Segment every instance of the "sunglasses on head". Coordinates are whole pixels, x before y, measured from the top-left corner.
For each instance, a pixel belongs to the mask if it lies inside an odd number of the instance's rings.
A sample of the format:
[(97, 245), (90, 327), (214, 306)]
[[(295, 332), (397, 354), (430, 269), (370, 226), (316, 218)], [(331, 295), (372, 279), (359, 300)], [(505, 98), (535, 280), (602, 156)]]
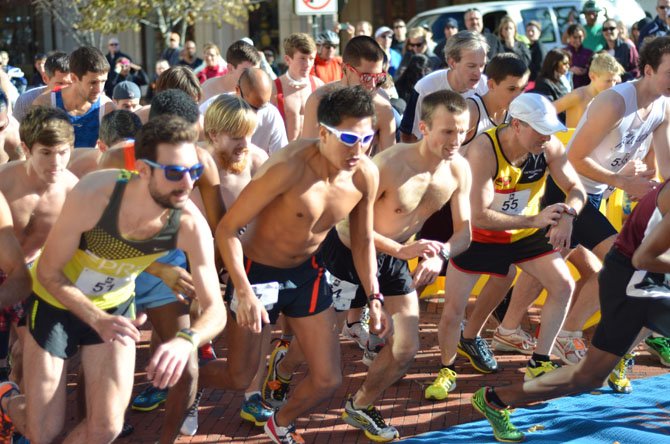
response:
[(163, 169), (165, 177), (167, 180), (175, 182), (181, 181), (186, 173), (188, 173), (193, 181), (197, 180), (204, 172), (204, 164), (198, 163), (189, 168), (176, 165), (165, 165), (154, 162), (147, 159), (140, 159), (153, 168), (158, 168)]
[(386, 81), (387, 74), (385, 72), (379, 73), (363, 73), (359, 72), (356, 68), (348, 64), (343, 64), (348, 68), (358, 75), (361, 83), (366, 84), (374, 83), (375, 86), (380, 85)]
[(369, 145), (374, 137), (374, 132), (368, 133), (370, 134), (360, 135), (356, 133), (338, 130), (323, 123), (319, 123), (326, 129), (337, 137), (339, 141), (348, 146), (353, 146), (360, 141), (362, 145)]

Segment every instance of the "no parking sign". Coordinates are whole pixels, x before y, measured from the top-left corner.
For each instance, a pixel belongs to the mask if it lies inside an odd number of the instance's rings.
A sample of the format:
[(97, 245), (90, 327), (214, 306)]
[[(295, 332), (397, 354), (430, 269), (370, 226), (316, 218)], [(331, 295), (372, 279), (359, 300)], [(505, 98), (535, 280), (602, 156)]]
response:
[(337, 14), (338, 10), (338, 0), (295, 0), (295, 15), (306, 15), (329, 14)]

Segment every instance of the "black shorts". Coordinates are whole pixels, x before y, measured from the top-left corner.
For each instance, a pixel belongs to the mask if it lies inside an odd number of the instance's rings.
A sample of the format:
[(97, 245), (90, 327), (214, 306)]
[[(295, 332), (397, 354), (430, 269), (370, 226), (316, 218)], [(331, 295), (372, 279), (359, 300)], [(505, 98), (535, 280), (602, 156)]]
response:
[[(58, 308), (46, 302), (33, 293), (28, 299), (29, 312), (28, 327), (31, 334), (39, 346), (54, 356), (63, 359), (68, 359), (75, 354), (80, 346), (96, 345), (104, 342), (95, 330), (70, 311)], [(134, 296), (117, 306), (104, 311), (110, 315), (123, 316), (131, 319), (135, 319)]]
[[(360, 308), (367, 305), (367, 296), (356, 271), (351, 250), (341, 242), (336, 230), (332, 229), (322, 244), (320, 251), (327, 269), (332, 276), (329, 283), (333, 292), (333, 299), (336, 310), (341, 311), (351, 308)], [(407, 261), (385, 254), (377, 254), (377, 274), (381, 293), (385, 296), (399, 296), (408, 294), (413, 291), (412, 280)], [(350, 305), (343, 301), (339, 301), (342, 295), (343, 288), (350, 288), (345, 283), (357, 286), (355, 296)], [(345, 282), (344, 287), (341, 281)]]
[[(606, 217), (599, 210), (602, 198), (602, 194), (597, 195), (589, 194), (583, 209), (573, 223), (573, 228), (571, 242), (571, 249), (580, 244), (590, 251), (606, 239), (617, 234), (616, 230)], [(561, 203), (565, 202), (565, 195), (549, 175), (547, 179), (545, 192), (542, 201), (542, 208), (555, 203)]]
[(508, 275), (510, 265), (528, 261), (557, 251), (548, 241), (545, 230), (538, 230), (531, 235), (514, 242), (506, 244), (472, 242), (468, 250), (450, 260), (452, 264), (459, 270), (466, 273), (487, 274), (503, 277)]
[[(444, 243), (448, 241), (453, 236), (453, 223), (451, 207), (449, 201), (439, 210), (428, 218), (425, 222), (417, 236), (420, 239), (435, 240)], [(440, 276), (444, 276), (446, 273), (447, 263), (445, 262), (440, 272)]]
[[(332, 294), (324, 276), (325, 270), (319, 255), (315, 255), (303, 263), (293, 268), (283, 269), (257, 263), (245, 257), (245, 267), (250, 284), (261, 284), (274, 282), (278, 283), (279, 291), (277, 303), (270, 306), (266, 306), (271, 324), (275, 324), (281, 312), (290, 317), (305, 317), (317, 314), (329, 308), (332, 304)], [(235, 313), (232, 302), (234, 286), (230, 278), (226, 288), (225, 299), (231, 307), (231, 313), (235, 318)]]
[(632, 276), (636, 270), (632, 265), (631, 260), (613, 247), (606, 256), (598, 278), (599, 282), (599, 294), (601, 309), (601, 319), (592, 340), (592, 344), (599, 349), (620, 356), (626, 355), (642, 328), (646, 327), (664, 336), (670, 336), (670, 297), (659, 297), (651, 298), (628, 296), (626, 289)]

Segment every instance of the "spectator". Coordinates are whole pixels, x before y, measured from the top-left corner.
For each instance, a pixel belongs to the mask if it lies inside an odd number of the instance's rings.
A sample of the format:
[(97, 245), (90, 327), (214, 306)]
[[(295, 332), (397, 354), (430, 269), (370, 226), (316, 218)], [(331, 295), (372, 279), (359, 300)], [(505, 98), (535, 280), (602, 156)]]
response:
[(388, 26), (382, 26), (375, 31), (375, 39), (384, 51), (388, 59), (388, 69), (387, 71), (390, 76), (394, 76), (401, 63), (402, 55), (397, 51), (391, 48), (393, 36), (393, 32)]
[(481, 33), (485, 38), (489, 48), (487, 55), (487, 60), (490, 60), (497, 54), (504, 51), (500, 40), (486, 28), (484, 28), (482, 12), (475, 8), (470, 8), (465, 12), (464, 17), (465, 25), (467, 30)]
[(33, 101), (41, 95), (70, 85), (72, 81), (70, 74), (69, 61), (69, 56), (64, 52), (57, 51), (48, 56), (45, 63), (43, 80), (47, 85), (34, 88), (23, 93), (16, 102), (13, 112), (14, 117), (21, 122), (31, 106)]
[(404, 100), (406, 104), (409, 102), (414, 90), (414, 86), (419, 80), (432, 71), (431, 64), (431, 60), (423, 54), (416, 54), (411, 56), (404, 72), (400, 75), (395, 83), (395, 85), (399, 98)]
[(279, 66), (277, 62), (275, 51), (271, 47), (266, 47), (263, 51), (266, 60), (268, 64), (271, 68), (276, 76), (281, 76), (283, 73)]
[(669, 27), (670, 19), (670, 0), (657, 0), (656, 11), (657, 11), (657, 15), (653, 21), (640, 28), (640, 35), (637, 44), (640, 50), (646, 38), (651, 37), (665, 36), (670, 34), (670, 25)]
[(114, 88), (112, 96), (113, 101), (117, 109), (121, 109), (134, 112), (141, 107), (140, 103), (141, 93), (139, 86), (130, 81), (124, 81), (117, 84)]
[(226, 54), (226, 58), (228, 71), (225, 75), (207, 80), (202, 87), (204, 100), (222, 93), (230, 93), (235, 91), (241, 74), (244, 69), (254, 67), (260, 67), (261, 59), (260, 54), (253, 45), (243, 39), (235, 42), (228, 47)]
[(394, 38), (392, 44), (392, 48), (402, 54), (404, 50), (404, 46), (406, 38), (407, 30), (406, 25), (404, 19), (396, 18), (393, 22), (393, 26)]
[(625, 23), (621, 20), (616, 20), (615, 22), (618, 30), (619, 32), (619, 37), (625, 42), (635, 47), (635, 43), (630, 37), (629, 31)]
[(8, 76), (12, 84), (17, 90), (19, 95), (25, 92), (28, 83), (23, 72), (20, 68), (9, 65), (9, 54), (5, 51), (0, 51), (0, 64), (5, 72)]
[(513, 53), (520, 57), (526, 66), (530, 66), (531, 58), (530, 52), (526, 44), (517, 39), (516, 25), (513, 19), (509, 16), (505, 16), (501, 20), (497, 31), (497, 35), (502, 45), (504, 52), (508, 52)]
[(339, 37), (334, 31), (326, 30), (317, 36), (316, 42), (318, 49), (313, 69), (312, 74), (320, 78), (325, 84), (342, 79), (343, 74), (342, 69), (342, 58), (336, 55), (340, 41)]
[[(538, 75), (533, 92), (543, 95), (553, 102), (567, 94), (570, 90), (566, 84), (561, 78), (565, 76), (569, 69), (571, 64), (570, 59), (570, 53), (562, 49), (554, 48), (548, 52), (543, 63), (542, 68)], [(559, 119), (565, 123), (565, 112), (559, 114)]]
[(180, 52), (181, 52), (180, 43), (181, 38), (179, 34), (172, 31), (169, 36), (168, 47), (164, 49), (160, 56), (161, 59), (167, 60), (170, 66), (175, 66), (179, 64)]
[(46, 84), (44, 80), (45, 72), (45, 66), (47, 55), (43, 53), (37, 53), (34, 58), (34, 65), (35, 71), (29, 83), (29, 86), (34, 87), (44, 86)]
[(408, 63), (412, 55), (419, 54), (424, 54), (430, 59), (432, 71), (438, 69), (442, 64), (442, 60), (429, 50), (428, 47), (425, 28), (420, 27), (413, 27), (408, 31), (405, 43), (405, 48), (403, 58), (399, 67), (397, 75), (401, 75)]
[(445, 21), (443, 29), (444, 38), (437, 44), (434, 50), (434, 54), (439, 57), (442, 63), (439, 68), (447, 68), (446, 59), (444, 55), (444, 49), (446, 45), (447, 40), (458, 32), (458, 23), (455, 19), (450, 17)]
[(373, 28), (370, 22), (363, 20), (356, 23), (355, 26), (354, 36), (364, 35), (372, 37), (372, 34)]
[(587, 85), (590, 81), (588, 75), (588, 71), (590, 60), (593, 55), (593, 51), (583, 46), (585, 34), (584, 28), (579, 24), (569, 25), (567, 30), (568, 40), (568, 44), (564, 49), (570, 53), (571, 59), (571, 63), (570, 71), (572, 74), (572, 87), (576, 88)]
[(117, 62), (119, 58), (126, 58), (132, 62), (132, 57), (120, 51), (120, 44), (118, 38), (113, 37), (108, 40), (108, 52), (105, 56), (111, 68), (115, 67)]
[(182, 51), (181, 50), (180, 56), (179, 65), (189, 66), (197, 76), (205, 67), (205, 63), (202, 58), (197, 57), (197, 47), (194, 41), (190, 40), (187, 40)]
[(615, 58), (623, 68), (624, 72), (622, 76), (622, 81), (627, 81), (640, 77), (638, 65), (638, 52), (634, 45), (628, 43), (621, 38), (619, 34), (619, 30), (615, 20), (609, 19), (604, 22), (602, 27), (604, 38), (606, 42), (606, 51)]
[(584, 47), (595, 53), (601, 50), (605, 47), (605, 41), (602, 32), (602, 25), (597, 23), (598, 19), (598, 15), (601, 10), (597, 5), (595, 1), (586, 1), (581, 12), (584, 14), (586, 24), (584, 27), (585, 37), (583, 43)]
[(150, 103), (155, 93), (156, 85), (158, 79), (161, 74), (170, 68), (168, 61), (164, 59), (158, 59), (155, 65), (155, 72), (152, 77), (152, 80), (147, 90), (146, 101)]
[(639, 22), (634, 23), (631, 29), (631, 37), (636, 46), (639, 54), (640, 51), (640, 45), (641, 41), (640, 36), (640, 32), (649, 24), (653, 21), (650, 17), (645, 17), (638, 21)]
[(540, 70), (546, 53), (543, 45), (540, 40), (542, 31), (542, 27), (539, 21), (531, 20), (526, 26), (526, 35), (530, 43), (529, 48), (531, 59), (529, 66), (530, 74), (529, 81), (535, 81)]
[(204, 45), (205, 68), (198, 73), (198, 79), (202, 85), (207, 79), (223, 76), (228, 72), (227, 64), (221, 56), (218, 46), (213, 43), (208, 43)]
[(105, 88), (105, 92), (109, 98), (111, 97), (115, 86), (120, 83), (125, 81), (129, 81), (139, 86), (149, 85), (149, 80), (148, 76), (141, 66), (135, 64), (125, 57), (122, 57), (117, 59), (114, 69), (109, 73)]

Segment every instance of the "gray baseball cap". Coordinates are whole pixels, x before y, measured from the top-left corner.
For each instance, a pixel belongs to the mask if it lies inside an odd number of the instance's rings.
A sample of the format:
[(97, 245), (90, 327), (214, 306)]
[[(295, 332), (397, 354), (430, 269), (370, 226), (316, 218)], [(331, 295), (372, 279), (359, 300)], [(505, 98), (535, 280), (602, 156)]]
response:
[(119, 83), (114, 87), (113, 91), (112, 98), (116, 100), (131, 99), (141, 99), (141, 91), (138, 85), (130, 81), (124, 81)]

